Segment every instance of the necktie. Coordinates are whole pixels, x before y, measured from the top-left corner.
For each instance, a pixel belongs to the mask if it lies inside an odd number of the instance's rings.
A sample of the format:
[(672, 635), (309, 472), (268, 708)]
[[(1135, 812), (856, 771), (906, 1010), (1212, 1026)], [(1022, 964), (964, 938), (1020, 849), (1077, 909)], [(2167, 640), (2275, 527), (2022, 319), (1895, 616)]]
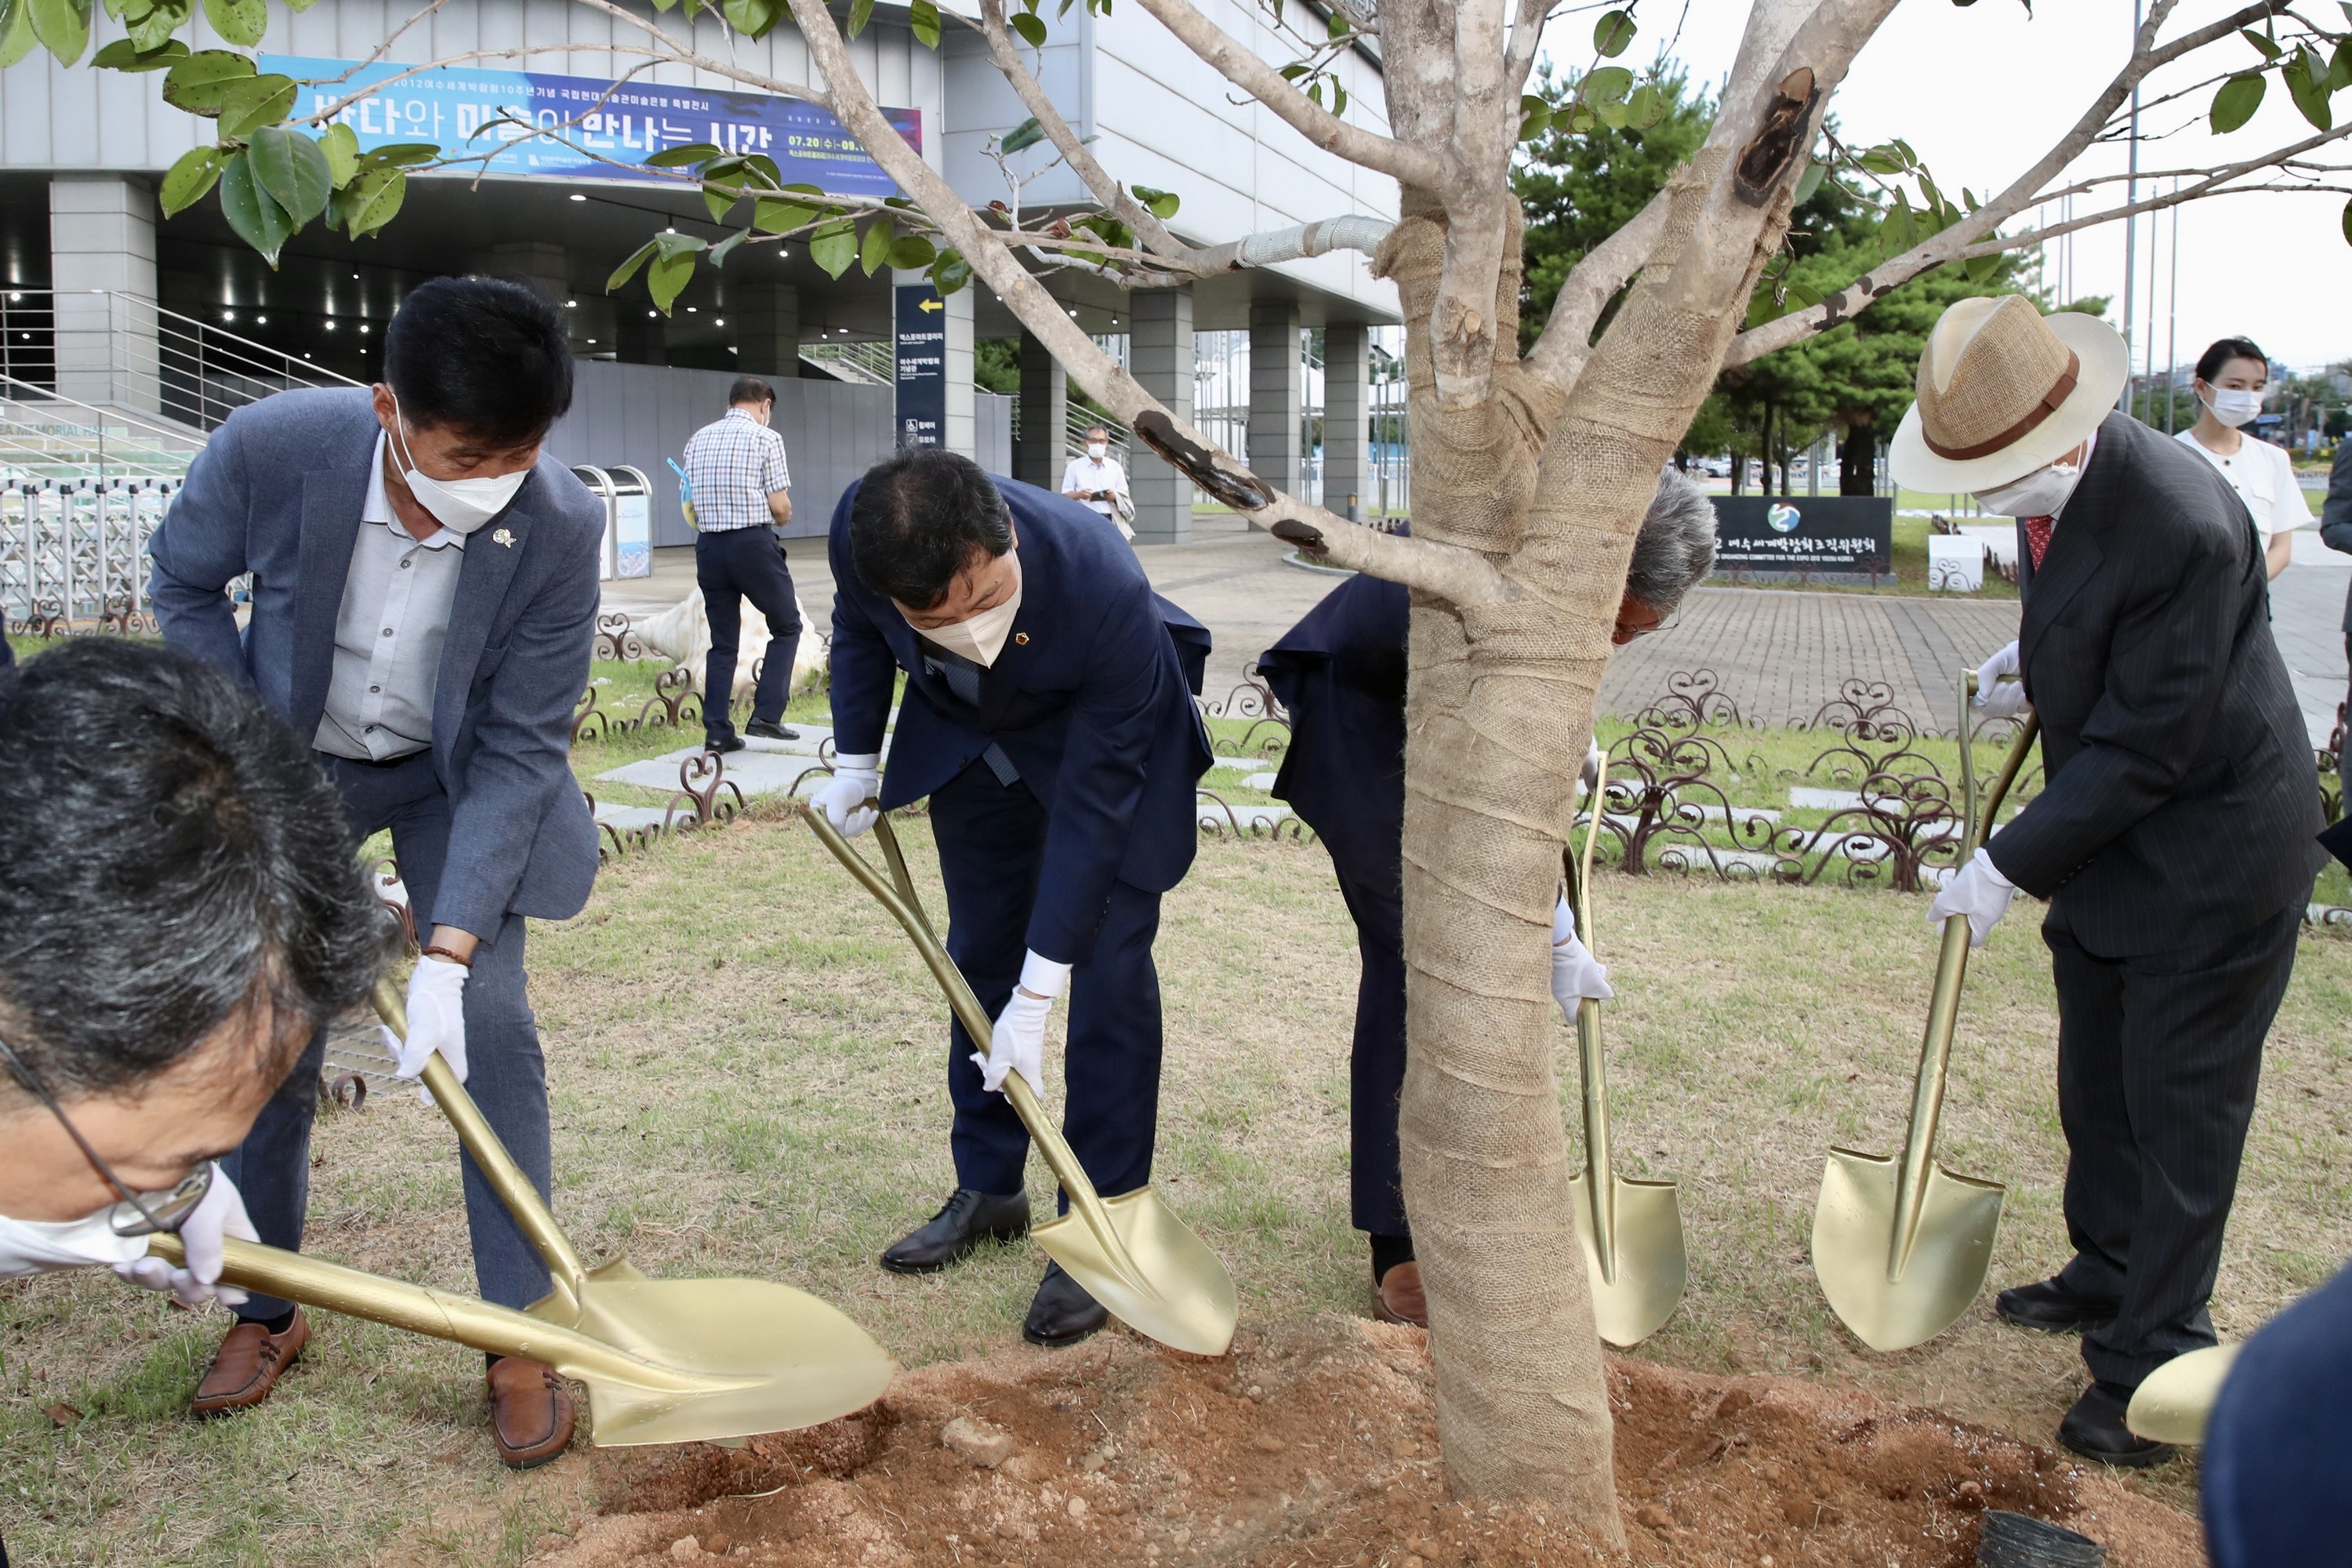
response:
[[(981, 668), (973, 661), (946, 649), (935, 654), (926, 651), (926, 661), (940, 675), (954, 697), (975, 709), (981, 704)], [(1017, 769), (999, 745), (992, 742), (982, 755), (1001, 785), (1010, 786), (1021, 778)]]
[(2041, 567), (2053, 536), (2053, 519), (2047, 516), (2038, 517), (2027, 517), (2021, 520), (2024, 527), (2033, 565), (2037, 570)]

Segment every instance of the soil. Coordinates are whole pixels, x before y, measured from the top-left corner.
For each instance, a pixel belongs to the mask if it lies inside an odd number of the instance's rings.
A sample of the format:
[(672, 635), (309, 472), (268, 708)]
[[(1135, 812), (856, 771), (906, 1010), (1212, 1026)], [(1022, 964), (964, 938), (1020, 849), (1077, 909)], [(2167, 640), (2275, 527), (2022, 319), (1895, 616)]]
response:
[[(1559, 1519), (1537, 1507), (1467, 1507), (1449, 1500), (1438, 1460), (1427, 1336), (1416, 1330), (1326, 1317), (1244, 1335), (1224, 1359), (1185, 1357), (1116, 1330), (1072, 1352), (998, 1355), (904, 1373), (869, 1411), (805, 1432), (754, 1438), (741, 1448), (604, 1449), (596, 1456), (604, 1515), (538, 1542), (533, 1568), (617, 1568), (722, 1561), (785, 1568), (1273, 1568), (1353, 1563), (1367, 1568), (1559, 1567), (1602, 1561)], [(2115, 1568), (2202, 1568), (2197, 1521), (2053, 1452), (1916, 1407), (1781, 1377), (1712, 1377), (1615, 1356), (1609, 1363), (1621, 1503), (1634, 1564), (1960, 1568), (1973, 1563), (1983, 1510), (2000, 1507), (2057, 1521), (2102, 1542)], [(940, 1434), (961, 1417), (952, 1449)]]

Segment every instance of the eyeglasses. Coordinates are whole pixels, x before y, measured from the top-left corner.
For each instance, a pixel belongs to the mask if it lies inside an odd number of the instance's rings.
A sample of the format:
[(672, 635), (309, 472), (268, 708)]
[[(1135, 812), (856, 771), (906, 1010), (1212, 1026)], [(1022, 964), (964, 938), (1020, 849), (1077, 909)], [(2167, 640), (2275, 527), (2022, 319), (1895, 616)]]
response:
[(215, 1166), (209, 1160), (169, 1190), (133, 1193), (67, 1116), (47, 1087), (2, 1038), (0, 1054), (16, 1078), (47, 1108), (107, 1185), (118, 1194), (120, 1201), (110, 1206), (106, 1216), (113, 1234), (126, 1237), (179, 1231), (208, 1193)]
[(1612, 629), (1612, 641), (1621, 646), (1640, 638), (1673, 628), (1679, 621), (1679, 609), (1672, 616), (1646, 626), (1630, 626), (1621, 618), (1616, 621)]

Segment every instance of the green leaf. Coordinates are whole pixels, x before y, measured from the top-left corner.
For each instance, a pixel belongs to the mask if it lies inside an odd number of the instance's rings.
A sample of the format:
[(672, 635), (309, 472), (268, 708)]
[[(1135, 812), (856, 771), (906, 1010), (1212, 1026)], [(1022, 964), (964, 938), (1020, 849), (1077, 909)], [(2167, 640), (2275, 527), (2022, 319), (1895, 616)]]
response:
[(2281, 68), (2281, 75), (2297, 109), (2314, 127), (2323, 132), (2332, 129), (2332, 114), (2328, 93), (2324, 85), (2326, 73), (2315, 54), (2306, 47), (2298, 48), (2294, 58)]
[(1011, 17), (1011, 26), (1020, 37), (1034, 47), (1043, 48), (1047, 37), (1047, 26), (1042, 18), (1033, 13), (1024, 11)]
[(1904, 193), (1898, 189), (1881, 226), (1882, 242), (1889, 254), (1899, 254), (1909, 249), (1916, 241), (1916, 226), (1914, 213)]
[(2337, 44), (2330, 63), (2326, 84), (2326, 90), (2332, 94), (2352, 86), (2352, 35), (2348, 35)]
[(430, 162), (438, 157), (441, 150), (436, 143), (396, 143), (375, 149), (362, 155), (362, 162), (363, 165), (412, 165)]
[(756, 200), (753, 223), (757, 228), (769, 233), (784, 233), (814, 221), (822, 209), (813, 205), (774, 197), (762, 197)]
[(1522, 142), (1532, 141), (1541, 136), (1553, 126), (1552, 112), (1548, 109), (1522, 117), (1517, 138)]
[(1801, 205), (1811, 198), (1821, 186), (1827, 174), (1827, 165), (1817, 162), (1810, 164), (1796, 184), (1793, 194), (1793, 205)]
[(1348, 37), (1352, 29), (1347, 17), (1335, 8), (1329, 15), (1327, 30), (1327, 38), (1330, 41), (1337, 41)]
[(1635, 79), (1632, 71), (1623, 67), (1600, 67), (1586, 75), (1580, 84), (1580, 97), (1589, 105), (1622, 101), (1633, 86)]
[(247, 157), (256, 181), (288, 215), (297, 230), (321, 213), (334, 184), (327, 155), (309, 135), (279, 125), (258, 129), (253, 135)]
[(1181, 197), (1174, 193), (1139, 184), (1132, 186), (1132, 192), (1137, 200), (1156, 217), (1164, 222), (1173, 218), (1181, 207)]
[(207, 146), (194, 149), (178, 159), (165, 175), (159, 189), (159, 205), (164, 216), (170, 217), (194, 205), (213, 188), (220, 174), (225, 155), (218, 147)]
[(2210, 123), (2216, 134), (2226, 134), (2242, 127), (2251, 119), (2263, 100), (2266, 90), (2266, 77), (2257, 72), (2247, 72), (2230, 78), (2217, 91), (2210, 111)]
[(205, 117), (219, 115), (227, 89), (255, 78), (256, 65), (250, 57), (226, 50), (209, 49), (196, 52), (169, 68), (161, 94), (167, 104)]
[(774, 0), (723, 0), (720, 9), (721, 16), (730, 27), (749, 37), (759, 38), (772, 29), (782, 15), (783, 7)]
[(699, 237), (670, 230), (655, 237), (654, 243), (660, 258), (672, 259), (678, 256), (702, 252), (708, 248), (707, 242)]
[(1645, 82), (1635, 89), (1627, 100), (1628, 123), (1634, 129), (1646, 130), (1657, 124), (1664, 119), (1667, 107), (1664, 96), (1654, 84)]
[(15, 65), (28, 56), (37, 42), (32, 27), (28, 0), (0, 0), (0, 68)]
[(938, 252), (932, 242), (924, 236), (913, 235), (899, 237), (889, 246), (887, 261), (893, 269), (909, 271), (927, 269), (937, 258)]
[(1286, 80), (1295, 81), (1299, 78), (1307, 74), (1310, 68), (1302, 62), (1293, 62), (1281, 67), (1278, 74)]
[(1598, 56), (1612, 58), (1623, 53), (1634, 39), (1637, 30), (1632, 16), (1622, 9), (1613, 9), (1605, 13), (1596, 22), (1593, 33), (1593, 47)]
[(354, 240), (383, 229), (397, 215), (404, 200), (406, 173), (395, 166), (378, 166), (362, 173), (341, 195), (337, 214)]
[(666, 315), (670, 313), (672, 305), (692, 277), (697, 264), (697, 251), (681, 250), (676, 253), (657, 256), (649, 266), (646, 276), (649, 293), (655, 305)]
[(2341, 225), (2347, 245), (2352, 245), (2352, 201), (2347, 201), (2341, 218)]
[(857, 242), (854, 222), (845, 217), (824, 224), (811, 236), (808, 247), (811, 259), (832, 278), (838, 279), (857, 258)]
[(722, 156), (724, 150), (712, 143), (694, 143), (663, 150), (642, 160), (643, 166), (664, 168), (687, 167)]
[(168, 38), (159, 47), (142, 51), (131, 38), (123, 38), (110, 43), (99, 50), (90, 62), (94, 67), (132, 73), (166, 69), (188, 57), (190, 52), (184, 42)]
[(625, 287), (645, 264), (657, 254), (658, 247), (650, 239), (634, 252), (608, 277), (605, 290), (608, 294), (614, 292)]
[(266, 0), (203, 0), (204, 14), (215, 31), (226, 42), (242, 47), (254, 47), (261, 42), (267, 27)]
[(1018, 153), (1034, 145), (1045, 139), (1045, 132), (1035, 116), (1024, 120), (1005, 134), (1000, 144), (1001, 151), (1008, 154)]
[(1331, 82), (1333, 97), (1332, 112), (1336, 115), (1344, 115), (1349, 100), (1345, 87), (1338, 79), (1335, 75)]
[(756, 184), (770, 189), (781, 188), (782, 183), (781, 170), (773, 159), (764, 154), (747, 154), (742, 160), (748, 173), (756, 176)]
[(747, 227), (711, 246), (707, 253), (712, 267), (722, 267), (727, 257), (736, 247), (751, 237), (754, 231)]
[(219, 121), (222, 136), (229, 138), (247, 136), (257, 129), (281, 121), (293, 106), (299, 87), (291, 79), (275, 72), (232, 84), (224, 93)]
[(1807, 308), (1821, 303), (1822, 297), (1816, 289), (1801, 283), (1790, 282), (1782, 292), (1781, 302), (1786, 311), (1791, 311)]
[(888, 220), (877, 219), (866, 227), (858, 249), (858, 262), (866, 276), (871, 276), (887, 261), (892, 240), (893, 225)]
[(249, 156), (240, 152), (230, 154), (221, 171), (219, 184), (221, 209), (234, 231), (258, 253), (275, 269), (282, 247), (296, 227), (291, 218), (257, 181)]
[(172, 35), (188, 21), (192, 14), (192, 0), (158, 0), (139, 16), (125, 17), (131, 45), (144, 56), (160, 59), (160, 64), (126, 68), (161, 68), (187, 55), (187, 47), (183, 43), (174, 49), (166, 47), (173, 44)]
[(1309, 100), (1320, 109), (1322, 102), (1321, 82), (1319, 78), (1308, 83), (1306, 94)]
[(929, 278), (943, 297), (951, 296), (971, 282), (972, 272), (969, 262), (956, 250), (949, 249), (941, 252), (929, 269)]
[(1901, 174), (1906, 167), (1899, 155), (1889, 147), (1874, 147), (1866, 150), (1858, 155), (1857, 161), (1862, 168), (1874, 174), (1888, 175)]
[(2266, 61), (2277, 61), (2284, 51), (2273, 39), (2251, 29), (2241, 29), (2241, 36), (2262, 54)]
[(332, 183), (339, 189), (349, 184), (359, 172), (359, 146), (356, 133), (348, 123), (338, 122), (329, 126), (320, 139), (320, 147), (328, 161)]
[(870, 19), (875, 0), (853, 0), (848, 21), (847, 37), (854, 40), (858, 37)]
[(1990, 280), (1999, 270), (2003, 258), (1995, 253), (1969, 258), (1964, 265), (1965, 273), (1970, 281), (1980, 284)]
[(733, 189), (723, 188), (706, 182), (700, 189), (711, 219), (715, 223), (721, 223), (740, 199), (740, 193)]
[(37, 41), (62, 63), (69, 66), (78, 63), (88, 47), (90, 18), (90, 0), (28, 0), (33, 33)]
[(913, 0), (909, 9), (908, 26), (915, 37), (928, 48), (937, 50), (941, 39), (941, 22), (935, 0)]
[(1896, 154), (1900, 156), (1906, 168), (1916, 167), (1918, 163), (1917, 156), (1908, 142), (1897, 137), (1889, 145)]

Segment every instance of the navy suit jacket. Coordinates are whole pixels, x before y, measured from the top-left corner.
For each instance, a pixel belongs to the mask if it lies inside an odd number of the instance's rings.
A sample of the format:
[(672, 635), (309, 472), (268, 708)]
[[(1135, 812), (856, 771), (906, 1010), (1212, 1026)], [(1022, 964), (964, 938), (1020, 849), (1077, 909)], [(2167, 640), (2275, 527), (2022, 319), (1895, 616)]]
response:
[(2263, 1568), (2341, 1562), (2352, 1523), (2352, 1268), (2290, 1306), (2246, 1343), (2224, 1384), (2210, 1420), (2201, 1462), (2200, 1501), (2213, 1568)]
[[(453, 807), (452, 833), (431, 921), (492, 937), (508, 912), (544, 919), (569, 919), (585, 904), (598, 864), (596, 830), (568, 763), (572, 711), (586, 683), (598, 601), (604, 510), (565, 466), (543, 455), (505, 512), (467, 539), (439, 671), (433, 718), (433, 763)], [(214, 435), (151, 542), (152, 599), (165, 642), (197, 652), (255, 687), (307, 743), (320, 725), (331, 672), (336, 626), (380, 427), (363, 389), (283, 391), (236, 411)], [(240, 636), (225, 588), (246, 572), (253, 574), (251, 621)]]
[(844, 754), (880, 753), (897, 674), (908, 677), (879, 796), (886, 810), (928, 796), (955, 778), (997, 743), (1049, 815), (1044, 865), (1025, 944), (1050, 961), (1077, 963), (1088, 957), (1115, 879), (1152, 893), (1173, 888), (1191, 866), (1197, 844), (1195, 787), (1212, 755), (1193, 696), (1208, 645), (1205, 627), (1154, 594), (1132, 550), (1098, 513), (1034, 486), (995, 477), (1013, 520), (1024, 586), (1021, 606), (996, 663), (982, 674), (980, 706), (964, 704), (925, 665), (915, 633), (889, 599), (860, 583), (851, 559), (847, 525), (858, 486), (843, 494), (832, 520), (829, 550), (836, 593), (830, 660), (835, 747)]
[(1339, 584), (1257, 661), (1260, 673), (1291, 716), (1292, 739), (1271, 794), (1288, 802), (1315, 831), (1340, 867), (1360, 880), (1393, 892), (1400, 885), (1410, 595), (1403, 585), (1360, 574)]
[(1992, 860), (2018, 887), (2043, 898), (2087, 951), (2105, 958), (2143, 954), (2221, 939), (2305, 900), (2323, 856), (2313, 840), (2322, 826), (2314, 752), (2268, 620), (2267, 582), (2258, 536), (2242, 504), (2210, 463), (2138, 421), (2118, 413), (2105, 418), (2087, 468), (2059, 520), (2042, 563), (2024, 580), (2019, 654), (2026, 693), (2039, 716), (2048, 784), (1988, 846)]

